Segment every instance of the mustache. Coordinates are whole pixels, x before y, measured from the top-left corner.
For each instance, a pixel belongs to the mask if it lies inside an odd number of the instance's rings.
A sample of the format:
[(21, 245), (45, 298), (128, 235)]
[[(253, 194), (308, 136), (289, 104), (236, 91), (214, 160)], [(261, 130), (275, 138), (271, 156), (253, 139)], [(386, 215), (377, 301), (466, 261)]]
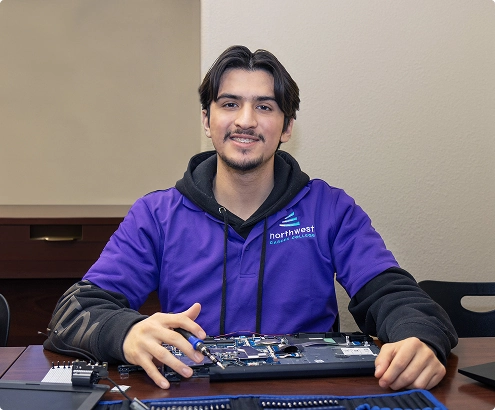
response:
[(265, 137), (261, 134), (257, 134), (254, 130), (250, 129), (246, 130), (240, 129), (235, 129), (237, 130), (227, 132), (224, 137), (224, 142), (231, 137), (232, 134), (243, 135), (247, 135), (255, 137), (257, 137), (260, 141), (265, 142)]

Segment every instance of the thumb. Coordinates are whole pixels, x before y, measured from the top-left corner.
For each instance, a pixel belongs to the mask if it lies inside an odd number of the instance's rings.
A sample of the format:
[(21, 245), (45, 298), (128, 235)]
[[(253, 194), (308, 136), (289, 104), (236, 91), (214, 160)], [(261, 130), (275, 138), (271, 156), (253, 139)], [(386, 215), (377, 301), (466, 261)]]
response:
[(186, 310), (187, 311), (181, 312), (184, 314), (194, 321), (199, 315), (199, 314), (201, 310), (201, 305), (198, 303), (194, 303), (191, 307)]
[[(195, 322), (196, 318), (198, 317), (201, 310), (201, 305), (198, 303), (194, 303), (192, 306), (182, 313), (194, 322)], [(190, 329), (195, 335), (201, 339), (205, 339), (206, 335), (205, 331), (196, 323), (194, 323), (194, 325), (197, 329), (192, 328)]]

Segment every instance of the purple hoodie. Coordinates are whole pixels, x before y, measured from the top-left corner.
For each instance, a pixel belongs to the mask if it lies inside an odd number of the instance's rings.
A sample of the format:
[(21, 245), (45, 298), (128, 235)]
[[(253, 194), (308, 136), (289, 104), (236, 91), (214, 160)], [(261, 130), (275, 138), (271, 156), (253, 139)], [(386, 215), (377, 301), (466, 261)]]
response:
[[(268, 334), (319, 331), (326, 331), (331, 328), (338, 312), (334, 283), (334, 276), (351, 297), (368, 281), (388, 268), (398, 266), (395, 259), (371, 224), (369, 217), (344, 191), (332, 187), (320, 180), (312, 180), (307, 183), (288, 204), (272, 214), (266, 216), (266, 244), (262, 293), (261, 333)], [(174, 188), (150, 193), (137, 201), (94, 265), (84, 278), (101, 287), (125, 295), (133, 309), (138, 310), (150, 292), (157, 289), (163, 312), (182, 312), (196, 302), (202, 303), (202, 310), (197, 321), (209, 335), (219, 335), (219, 320), (221, 312), (222, 274), (224, 259), (224, 221), (207, 213)], [(225, 332), (252, 333), (256, 331), (257, 294), (264, 229), (264, 219), (260, 219), (244, 239), (229, 226), (226, 253), (226, 291)]]

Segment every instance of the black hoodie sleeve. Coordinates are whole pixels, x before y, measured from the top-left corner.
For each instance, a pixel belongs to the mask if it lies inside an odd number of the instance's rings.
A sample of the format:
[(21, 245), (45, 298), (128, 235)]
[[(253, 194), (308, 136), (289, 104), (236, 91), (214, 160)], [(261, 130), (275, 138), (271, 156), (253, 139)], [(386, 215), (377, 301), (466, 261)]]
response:
[(396, 342), (411, 337), (416, 337), (434, 349), (439, 360), (445, 365), (447, 357), (451, 350), (457, 343), (457, 334), (446, 312), (423, 291), (412, 276), (405, 270), (398, 268), (391, 268), (381, 273), (361, 288), (351, 300), (349, 304), (349, 309), (359, 327), (364, 333), (376, 336), (383, 342)]
[(136, 323), (148, 317), (129, 308), (129, 304), (124, 295), (116, 292), (106, 291), (88, 281), (80, 281), (67, 290), (59, 300), (56, 306), (48, 327), (48, 338), (44, 343), (44, 348), (63, 354), (80, 357), (87, 360), (111, 362), (126, 362), (123, 353), (123, 341), (130, 328)]

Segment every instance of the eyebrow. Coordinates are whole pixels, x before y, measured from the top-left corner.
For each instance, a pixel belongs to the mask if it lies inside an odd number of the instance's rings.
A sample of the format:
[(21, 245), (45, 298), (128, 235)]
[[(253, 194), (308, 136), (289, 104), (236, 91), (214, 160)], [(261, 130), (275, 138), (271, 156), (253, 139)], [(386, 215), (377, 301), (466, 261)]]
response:
[[(225, 93), (218, 96), (217, 97), (217, 101), (221, 99), (228, 99), (241, 100), (244, 98), (243, 97), (233, 94)], [(253, 100), (260, 102), (267, 101), (271, 101), (276, 102), (276, 101), (275, 97), (269, 96), (256, 96)]]

